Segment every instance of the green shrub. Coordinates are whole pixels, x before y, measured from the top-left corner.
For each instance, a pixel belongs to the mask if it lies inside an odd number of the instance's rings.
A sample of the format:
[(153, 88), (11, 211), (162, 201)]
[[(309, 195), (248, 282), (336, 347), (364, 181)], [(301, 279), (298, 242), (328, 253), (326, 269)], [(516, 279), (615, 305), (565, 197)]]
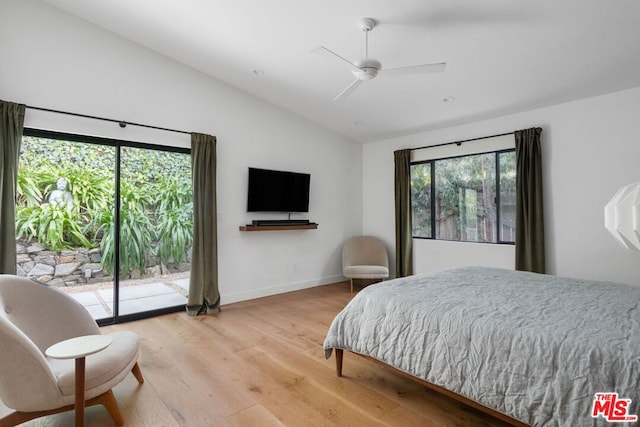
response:
[(16, 208), (16, 233), (18, 238), (25, 238), (29, 240), (36, 239), (52, 250), (57, 251), (75, 246), (93, 247), (92, 243), (86, 238), (81, 227), (82, 220), (76, 206), (70, 206), (60, 203), (46, 203), (41, 205), (22, 207)]
[(104, 176), (91, 170), (79, 168), (66, 168), (55, 173), (69, 180), (67, 190), (71, 192), (74, 198), (83, 210), (92, 211), (106, 209), (113, 205), (114, 185), (115, 185), (113, 176)]
[(191, 182), (190, 175), (177, 177), (169, 176), (164, 176), (157, 182), (155, 192), (157, 196), (154, 210), (157, 223), (157, 233), (155, 237), (157, 241), (157, 253), (162, 263), (167, 264), (172, 260), (176, 263), (182, 262), (185, 257), (186, 251), (192, 243), (193, 237), (193, 211)]
[[(146, 255), (149, 253), (153, 239), (151, 232), (151, 224), (144, 212), (123, 207), (120, 216), (120, 229), (121, 235), (119, 248), (120, 252), (119, 263), (120, 261), (120, 274), (127, 274), (137, 268), (143, 273), (146, 266)], [(104, 233), (103, 237), (100, 243), (101, 257), (102, 255), (101, 263), (103, 268), (111, 274), (114, 270), (114, 264), (115, 244), (114, 240), (115, 228), (115, 222), (111, 221), (108, 231)]]
[(40, 188), (41, 184), (37, 173), (33, 170), (31, 168), (21, 167), (18, 173), (16, 190), (17, 198), (17, 206), (36, 206), (42, 201), (43, 195)]
[(191, 202), (182, 206), (171, 209), (167, 209), (159, 211), (158, 216), (159, 219), (158, 226), (159, 233), (157, 237), (158, 241), (158, 254), (162, 262), (166, 264), (172, 259), (176, 263), (182, 262), (185, 257), (187, 248), (191, 246), (193, 238), (193, 206)]
[[(24, 137), (18, 173), (17, 222), (18, 236), (40, 241), (53, 250), (79, 245), (89, 247), (100, 247), (103, 269), (113, 273), (114, 249), (115, 147), (30, 137)], [(171, 260), (180, 264), (192, 242), (193, 212), (190, 156), (130, 147), (121, 147), (120, 212), (120, 273), (127, 274), (135, 269), (144, 270), (148, 255), (158, 256), (165, 265)], [(48, 197), (56, 187), (56, 181), (63, 176), (68, 182), (66, 190), (72, 194), (74, 205), (66, 207), (61, 204), (48, 204)]]
[[(146, 255), (152, 253), (152, 245), (154, 238), (153, 228), (147, 212), (147, 207), (153, 201), (153, 197), (145, 192), (140, 190), (131, 181), (121, 181), (120, 229), (120, 256), (120, 274), (127, 274), (137, 268), (143, 273), (146, 266)], [(114, 271), (114, 264), (115, 244), (114, 240), (115, 228), (115, 217), (112, 209), (107, 211), (94, 212), (94, 220), (93, 224), (97, 225), (97, 229), (102, 236), (100, 245), (102, 260), (102, 267), (110, 273)]]

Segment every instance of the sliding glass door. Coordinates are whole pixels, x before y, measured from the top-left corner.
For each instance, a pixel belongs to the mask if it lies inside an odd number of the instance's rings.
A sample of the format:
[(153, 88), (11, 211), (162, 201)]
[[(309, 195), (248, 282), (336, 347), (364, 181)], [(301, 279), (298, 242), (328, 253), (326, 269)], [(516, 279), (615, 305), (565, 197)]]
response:
[(27, 129), (23, 140), (19, 168), (16, 214), (18, 258), (18, 272), (36, 281), (68, 293), (84, 305), (99, 323), (115, 322), (184, 309), (187, 300), (192, 236), (192, 200), (190, 150), (31, 130)]

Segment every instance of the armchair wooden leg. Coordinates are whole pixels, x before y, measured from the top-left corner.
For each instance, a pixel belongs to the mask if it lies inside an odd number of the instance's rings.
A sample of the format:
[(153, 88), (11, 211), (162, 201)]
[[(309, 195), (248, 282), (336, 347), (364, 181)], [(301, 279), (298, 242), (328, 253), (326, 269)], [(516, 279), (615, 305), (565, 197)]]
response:
[(353, 278), (350, 279), (351, 293), (353, 293)]
[(133, 366), (132, 371), (133, 374), (139, 383), (139, 384), (143, 384), (144, 382), (144, 378), (142, 374), (141, 370), (137, 362), (135, 362), (137, 363)]
[[(63, 407), (45, 411), (27, 412), (13, 411), (0, 418), (0, 427), (13, 427), (31, 420), (42, 417), (69, 411), (74, 410), (74, 405), (68, 405)], [(123, 426), (124, 422), (113, 392), (110, 390), (85, 402), (85, 406), (88, 407), (99, 404), (103, 405), (114, 421), (117, 426)]]
[(120, 411), (116, 399), (111, 389), (109, 391), (100, 396), (98, 403), (102, 404), (112, 418), (114, 422), (117, 426), (124, 426), (124, 421)]

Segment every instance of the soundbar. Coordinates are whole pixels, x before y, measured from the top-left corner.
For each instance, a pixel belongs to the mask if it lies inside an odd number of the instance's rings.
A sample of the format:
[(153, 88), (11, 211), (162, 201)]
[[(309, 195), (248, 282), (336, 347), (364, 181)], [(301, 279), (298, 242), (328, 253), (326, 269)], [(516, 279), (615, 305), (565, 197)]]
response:
[(260, 226), (265, 226), (270, 225), (274, 226), (283, 225), (281, 226), (290, 225), (303, 225), (310, 224), (310, 221), (307, 219), (300, 219), (298, 220), (295, 219), (291, 220), (253, 220), (251, 225)]

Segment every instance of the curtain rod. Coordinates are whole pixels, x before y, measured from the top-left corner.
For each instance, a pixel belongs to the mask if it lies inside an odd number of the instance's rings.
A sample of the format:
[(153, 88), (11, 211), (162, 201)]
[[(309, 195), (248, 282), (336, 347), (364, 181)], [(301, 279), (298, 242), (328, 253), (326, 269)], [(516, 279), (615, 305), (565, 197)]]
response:
[(460, 146), (462, 143), (486, 139), (514, 134), (515, 131), (505, 133), (492, 135), (481, 137), (469, 139), (450, 142), (433, 145), (418, 147), (409, 149), (412, 151), (417, 150), (444, 146), (451, 145), (456, 145)]
[(116, 123), (122, 128), (124, 128), (129, 125), (171, 132), (183, 134), (191, 135), (191, 132), (149, 125), (107, 118), (64, 111), (26, 105), (25, 107), (30, 109), (61, 114), (104, 121)]

